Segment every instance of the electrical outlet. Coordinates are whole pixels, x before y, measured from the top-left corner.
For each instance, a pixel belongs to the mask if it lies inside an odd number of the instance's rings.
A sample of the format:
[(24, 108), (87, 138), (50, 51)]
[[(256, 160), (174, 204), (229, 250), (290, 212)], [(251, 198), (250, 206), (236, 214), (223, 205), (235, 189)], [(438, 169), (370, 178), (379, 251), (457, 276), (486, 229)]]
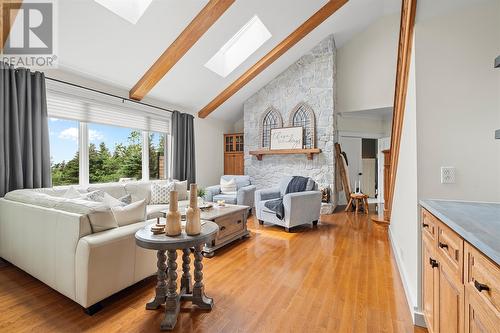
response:
[(441, 167), (441, 183), (444, 184), (454, 184), (455, 182), (455, 167)]

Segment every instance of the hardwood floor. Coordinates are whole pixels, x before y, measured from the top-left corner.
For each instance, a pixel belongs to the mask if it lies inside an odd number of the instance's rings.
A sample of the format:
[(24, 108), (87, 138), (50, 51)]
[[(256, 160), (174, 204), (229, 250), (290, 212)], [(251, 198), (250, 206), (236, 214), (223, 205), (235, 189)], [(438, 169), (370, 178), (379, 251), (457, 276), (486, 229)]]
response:
[[(210, 313), (190, 308), (190, 303), (183, 303), (176, 328), (177, 332), (414, 332), (423, 332), (427, 330), (413, 327), (400, 278), (390, 248), (386, 227), (372, 223), (366, 214), (340, 213), (323, 217), (317, 228), (301, 227), (288, 234), (281, 228), (268, 225), (261, 226), (253, 219), (248, 220), (252, 237), (218, 251), (214, 258), (204, 260), (204, 279), (207, 294), (215, 300), (215, 308)], [(0, 264), (0, 332), (22, 332), (26, 331), (45, 332), (158, 332), (163, 315), (162, 311), (146, 311), (145, 304), (152, 296), (155, 283), (154, 277), (147, 279), (103, 301), (104, 309), (91, 317), (84, 314), (80, 306), (10, 264)]]

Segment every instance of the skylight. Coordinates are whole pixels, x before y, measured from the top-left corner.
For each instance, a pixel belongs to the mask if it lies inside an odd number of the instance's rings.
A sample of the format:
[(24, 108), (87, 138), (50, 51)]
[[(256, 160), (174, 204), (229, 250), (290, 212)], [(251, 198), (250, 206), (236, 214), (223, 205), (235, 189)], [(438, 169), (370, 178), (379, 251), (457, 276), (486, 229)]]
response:
[(247, 23), (227, 42), (219, 50), (204, 66), (221, 76), (226, 77), (252, 54), (264, 44), (267, 40), (271, 38), (271, 34), (256, 14), (251, 20)]
[(133, 24), (137, 23), (153, 0), (93, 0), (96, 2), (129, 22)]

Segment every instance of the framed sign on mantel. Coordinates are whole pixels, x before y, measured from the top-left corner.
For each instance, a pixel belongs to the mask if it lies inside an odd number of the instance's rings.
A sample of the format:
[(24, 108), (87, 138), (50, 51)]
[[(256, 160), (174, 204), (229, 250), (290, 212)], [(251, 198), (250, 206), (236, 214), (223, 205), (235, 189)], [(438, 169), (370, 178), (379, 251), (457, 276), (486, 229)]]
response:
[(303, 149), (303, 127), (299, 126), (297, 127), (291, 127), (275, 128), (271, 129), (270, 136), (270, 150), (285, 149)]

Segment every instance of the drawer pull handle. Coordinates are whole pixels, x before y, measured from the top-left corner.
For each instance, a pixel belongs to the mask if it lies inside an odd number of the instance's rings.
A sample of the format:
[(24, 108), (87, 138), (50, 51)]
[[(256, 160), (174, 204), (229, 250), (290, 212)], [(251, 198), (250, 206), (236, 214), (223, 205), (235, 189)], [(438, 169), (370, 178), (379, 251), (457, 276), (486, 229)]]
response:
[(438, 262), (434, 259), (430, 258), (429, 261), (430, 264), (432, 268), (435, 268), (439, 266)]
[(222, 231), (226, 229), (226, 227), (225, 226), (221, 226), (220, 229), (220, 231)]
[(238, 219), (237, 224), (241, 224), (242, 222), (243, 221), (239, 220)]
[(423, 228), (428, 228), (429, 226), (429, 224), (424, 223), (422, 224)]
[(444, 248), (448, 249), (448, 245), (445, 243), (439, 242), (439, 247), (444, 249)]
[(476, 280), (475, 279), (474, 284), (475, 288), (480, 292), (484, 291), (488, 291), (491, 289), (485, 284), (480, 283)]

